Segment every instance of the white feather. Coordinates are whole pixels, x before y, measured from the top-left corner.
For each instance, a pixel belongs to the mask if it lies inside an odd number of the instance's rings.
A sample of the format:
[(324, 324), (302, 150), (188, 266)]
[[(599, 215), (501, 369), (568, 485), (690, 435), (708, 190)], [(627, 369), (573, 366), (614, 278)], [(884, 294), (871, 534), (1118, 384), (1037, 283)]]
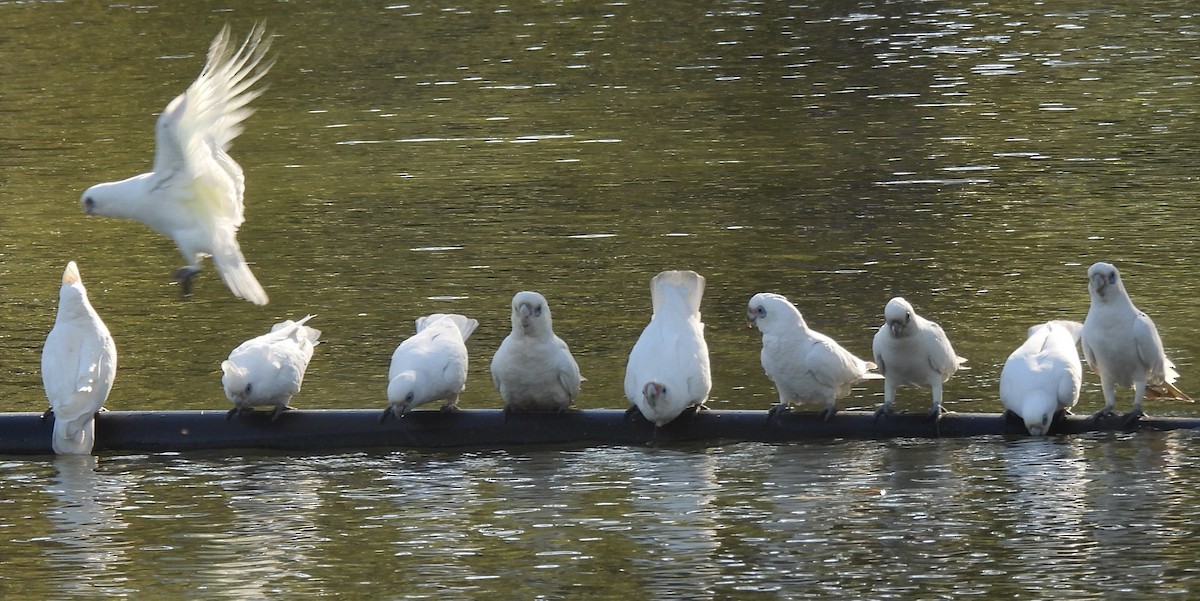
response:
[(545, 298), (537, 292), (523, 291), (513, 297), (511, 305), (512, 329), (493, 356), (491, 370), (493, 382), (507, 408), (522, 410), (566, 410), (578, 396), (583, 378), (567, 344), (554, 333), (550, 308)]
[(223, 373), (222, 382), (225, 393), (236, 409), (246, 409), (259, 406), (274, 406), (278, 409), (287, 408), (292, 396), (300, 392), (305, 373), (321, 334), (319, 330), (305, 325), (313, 316), (309, 315), (297, 321), (288, 320), (275, 324), (270, 332), (246, 341), (233, 350), (221, 366)]
[(942, 411), (942, 386), (967, 360), (956, 355), (948, 338), (939, 324), (919, 316), (906, 300), (896, 296), (885, 305), (885, 322), (879, 329), (874, 337), (872, 346), (875, 363), (885, 379), (883, 404), (878, 411), (882, 413), (890, 413), (895, 399), (897, 388), (903, 386), (917, 386), (931, 389), (932, 397), (931, 415)]
[(253, 111), (246, 106), (262, 92), (250, 89), (271, 68), (271, 61), (263, 62), (270, 43), (261, 25), (255, 27), (241, 46), (235, 50), (227, 26), (213, 39), (203, 71), (184, 93), (172, 100), (158, 118), (156, 129), (156, 149), (152, 171), (120, 181), (97, 184), (84, 192), (80, 201), (86, 213), (140, 221), (157, 232), (173, 239), (191, 270), (199, 271), (202, 258), (211, 256), (224, 282), (236, 296), (260, 305), (268, 303), (268, 297), (246, 263), (235, 235), (244, 220), (244, 177), (241, 167), (227, 153), (233, 139), (242, 132), (242, 123)]
[(859, 359), (831, 338), (808, 327), (799, 310), (784, 296), (768, 293), (759, 293), (750, 299), (747, 317), (762, 333), (761, 364), (769, 378), (775, 383), (779, 397), (778, 409), (787, 408), (794, 403), (821, 405), (827, 419), (836, 411), (836, 400), (849, 394), (853, 384), (865, 379), (877, 379), (883, 377), (868, 371), (875, 368), (875, 364)]
[(651, 283), (653, 313), (650, 322), (643, 331), (630, 354), (627, 366), (624, 388), (628, 400), (639, 408), (645, 418), (659, 426), (669, 423), (690, 406), (702, 406), (711, 389), (709, 355), (700, 314), (700, 305), (706, 279), (692, 271), (665, 271), (654, 277)]
[(389, 404), (384, 413), (384, 418), (390, 412), (398, 417), (418, 406), (445, 398), (444, 410), (456, 408), (459, 396), (465, 389), (468, 365), (468, 353), (465, 342), (478, 325), (477, 321), (458, 314), (433, 314), (417, 319), (416, 334), (400, 343), (393, 353), (388, 376), (387, 396)]
[(1082, 367), (1076, 345), (1083, 324), (1066, 321), (1052, 321), (1031, 327), (1024, 343), (1010, 354), (1004, 365), (1000, 376), (999, 395), (1004, 407), (1021, 418), (1030, 434), (1037, 436), (1046, 435), (1056, 413), (1068, 410), (1077, 403), (1081, 387)]
[(41, 360), (43, 385), (54, 416), (52, 447), (57, 454), (91, 454), (94, 444), (94, 417), (106, 401), (115, 378), (117, 362), (116, 347), (108, 329), (90, 303), (75, 262), (70, 261), (65, 269), (60, 290), (56, 321), (45, 342)]

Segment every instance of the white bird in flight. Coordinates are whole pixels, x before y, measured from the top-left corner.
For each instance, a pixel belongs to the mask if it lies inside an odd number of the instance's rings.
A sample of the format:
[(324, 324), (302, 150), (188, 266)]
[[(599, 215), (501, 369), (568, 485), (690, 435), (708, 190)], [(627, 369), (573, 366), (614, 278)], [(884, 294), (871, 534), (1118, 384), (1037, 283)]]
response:
[(106, 326), (90, 303), (75, 261), (70, 261), (62, 277), (56, 321), (45, 342), (41, 359), (42, 380), (54, 419), (52, 445), (54, 452), (61, 454), (91, 454), (95, 442), (94, 417), (106, 401), (114, 382), (117, 365), (116, 346)]
[(967, 360), (956, 355), (943, 329), (936, 323), (921, 317), (905, 299), (896, 296), (886, 304), (884, 312), (885, 322), (874, 336), (872, 348), (875, 362), (884, 377), (884, 402), (876, 412), (876, 417), (892, 414), (897, 390), (899, 386), (916, 386), (930, 388), (932, 393), (932, 407), (928, 414), (936, 419), (942, 412), (943, 385)]
[(822, 405), (821, 417), (827, 421), (836, 411), (836, 400), (850, 394), (852, 385), (865, 379), (883, 379), (881, 375), (870, 372), (877, 365), (859, 359), (828, 336), (809, 328), (799, 310), (785, 296), (769, 293), (759, 293), (750, 299), (747, 312), (748, 321), (762, 332), (761, 364), (769, 378), (776, 384), (780, 402), (772, 407), (770, 415), (789, 408), (794, 403)]
[(234, 406), (229, 412), (229, 416), (261, 406), (274, 406), (271, 417), (272, 422), (284, 411), (289, 410), (290, 398), (300, 392), (305, 373), (321, 334), (319, 330), (305, 325), (313, 316), (309, 315), (297, 321), (287, 320), (275, 324), (269, 333), (251, 339), (238, 346), (221, 365), (223, 373), (222, 382), (225, 393)]
[(379, 418), (382, 423), (389, 414), (401, 417), (417, 406), (438, 400), (446, 399), (441, 411), (455, 411), (460, 394), (465, 390), (468, 366), (468, 353), (465, 342), (478, 326), (478, 321), (458, 314), (432, 314), (416, 320), (416, 334), (400, 343), (393, 353), (388, 375), (387, 396), (389, 403)]
[(711, 388), (711, 377), (708, 348), (704, 336), (700, 308), (706, 279), (693, 271), (665, 271), (652, 278), (651, 287), (653, 315), (630, 353), (624, 385), (625, 394), (632, 405), (629, 411), (636, 407), (646, 419), (659, 427), (673, 420), (689, 407), (702, 408)]
[(1172, 398), (1178, 400), (1193, 400), (1173, 385), (1179, 375), (1173, 363), (1167, 358), (1157, 329), (1150, 317), (1135, 307), (1124, 287), (1117, 268), (1109, 263), (1097, 262), (1088, 269), (1090, 306), (1082, 328), (1082, 344), (1084, 355), (1091, 369), (1100, 376), (1106, 406), (1094, 416), (1101, 417), (1112, 415), (1116, 397), (1116, 386), (1132, 386), (1134, 390), (1133, 409), (1122, 418), (1128, 421), (1135, 421), (1144, 415), (1143, 398)]
[(491, 365), (492, 379), (505, 405), (505, 410), (566, 411), (578, 396), (583, 378), (567, 344), (553, 332), (550, 308), (544, 296), (537, 292), (523, 291), (514, 295), (511, 305), (512, 330), (495, 353)]
[(235, 295), (258, 305), (268, 304), (268, 296), (246, 263), (235, 234), (244, 220), (244, 178), (242, 168), (227, 153), (233, 140), (243, 131), (242, 122), (254, 112), (247, 105), (263, 91), (251, 89), (272, 67), (272, 61), (264, 61), (270, 43), (261, 24), (255, 27), (240, 47), (233, 47), (228, 26), (223, 28), (210, 45), (207, 61), (199, 76), (184, 93), (173, 99), (157, 119), (155, 156), (152, 171), (120, 181), (97, 184), (87, 189), (80, 198), (84, 213), (140, 221), (158, 233), (172, 238), (188, 264), (173, 274), (185, 294), (190, 293), (191, 280), (201, 269), (201, 259), (210, 255), (223, 281)]
[(1021, 418), (1030, 434), (1036, 436), (1044, 436), (1057, 416), (1070, 413), (1070, 409), (1077, 403), (1081, 387), (1082, 366), (1076, 346), (1083, 325), (1077, 322), (1055, 320), (1029, 328), (1025, 342), (1010, 354), (1002, 369), (999, 386), (999, 397), (1006, 410)]

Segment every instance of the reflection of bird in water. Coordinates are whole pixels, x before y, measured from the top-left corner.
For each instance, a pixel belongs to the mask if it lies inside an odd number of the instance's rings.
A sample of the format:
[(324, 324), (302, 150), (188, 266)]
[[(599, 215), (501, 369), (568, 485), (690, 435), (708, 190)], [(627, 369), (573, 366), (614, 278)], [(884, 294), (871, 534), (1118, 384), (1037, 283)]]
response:
[(132, 474), (122, 472), (106, 473), (97, 471), (98, 459), (90, 455), (60, 455), (54, 459), (55, 477), (45, 488), (54, 500), (45, 513), (54, 527), (49, 543), (43, 547), (48, 564), (56, 568), (48, 573), (63, 593), (58, 597), (81, 596), (95, 596), (99, 593), (124, 596), (134, 592), (120, 585), (128, 579), (119, 577), (128, 566), (126, 548), (130, 544), (121, 533), (129, 526), (122, 518), (121, 509), (127, 505), (126, 491), (135, 485)]

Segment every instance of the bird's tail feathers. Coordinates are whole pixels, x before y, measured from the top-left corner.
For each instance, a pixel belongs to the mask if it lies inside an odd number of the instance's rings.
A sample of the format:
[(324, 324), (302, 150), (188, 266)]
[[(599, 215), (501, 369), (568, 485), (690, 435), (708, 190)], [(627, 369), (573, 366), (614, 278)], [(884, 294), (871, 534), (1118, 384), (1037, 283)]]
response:
[(427, 327), (443, 319), (449, 319), (454, 323), (461, 333), (464, 342), (468, 339), (478, 326), (478, 321), (459, 314), (446, 314), (436, 313), (421, 317), (416, 320), (416, 331), (419, 333)]
[(299, 342), (301, 342), (301, 336), (306, 337), (310, 343), (314, 345), (318, 344), (321, 331), (315, 328), (304, 325), (316, 315), (310, 314), (296, 321), (287, 320), (274, 324), (270, 331), (275, 332), (288, 328), (296, 328), (288, 334)]
[(62, 282), (63, 285), (70, 285), (81, 282), (81, 278), (80, 273), (76, 264), (74, 261), (69, 261), (64, 271)]
[(1147, 385), (1145, 393), (1145, 398), (1156, 399), (1167, 399), (1190, 402), (1194, 402), (1194, 399), (1189, 396), (1178, 388), (1172, 383), (1168, 382), (1164, 382), (1159, 384)]
[(269, 301), (269, 297), (250, 269), (239, 249), (234, 248), (231, 252), (224, 255), (214, 253), (213, 260), (219, 274), (227, 286), (237, 297), (242, 298), (257, 305), (266, 305)]
[(652, 279), (651, 286), (652, 303), (654, 314), (658, 313), (663, 303), (673, 296), (677, 296), (683, 299), (690, 313), (695, 314), (699, 313), (706, 281), (704, 277), (694, 271), (686, 270), (663, 271)]
[[(867, 380), (880, 380), (885, 379), (885, 376), (873, 371), (867, 371), (863, 374), (862, 379)], [(874, 370), (878, 369), (878, 365), (876, 363), (869, 361), (864, 361), (865, 370)]]

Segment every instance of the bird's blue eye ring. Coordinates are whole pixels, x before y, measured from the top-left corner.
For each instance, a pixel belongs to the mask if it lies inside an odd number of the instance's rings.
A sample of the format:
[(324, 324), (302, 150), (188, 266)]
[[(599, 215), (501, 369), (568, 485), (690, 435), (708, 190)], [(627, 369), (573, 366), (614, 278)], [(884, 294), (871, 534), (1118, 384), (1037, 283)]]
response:
[(760, 316), (765, 316), (766, 312), (765, 307), (760, 305), (756, 309), (756, 313)]
[(539, 305), (535, 307), (534, 311), (534, 315), (536, 316), (540, 316), (542, 312), (542, 307), (543, 306)]
[(1108, 284), (1111, 285), (1115, 285), (1116, 281), (1116, 274), (1114, 273), (1110, 273), (1108, 277)]
[(247, 383), (244, 389), (244, 394), (248, 395), (251, 394), (252, 390), (252, 383)]

